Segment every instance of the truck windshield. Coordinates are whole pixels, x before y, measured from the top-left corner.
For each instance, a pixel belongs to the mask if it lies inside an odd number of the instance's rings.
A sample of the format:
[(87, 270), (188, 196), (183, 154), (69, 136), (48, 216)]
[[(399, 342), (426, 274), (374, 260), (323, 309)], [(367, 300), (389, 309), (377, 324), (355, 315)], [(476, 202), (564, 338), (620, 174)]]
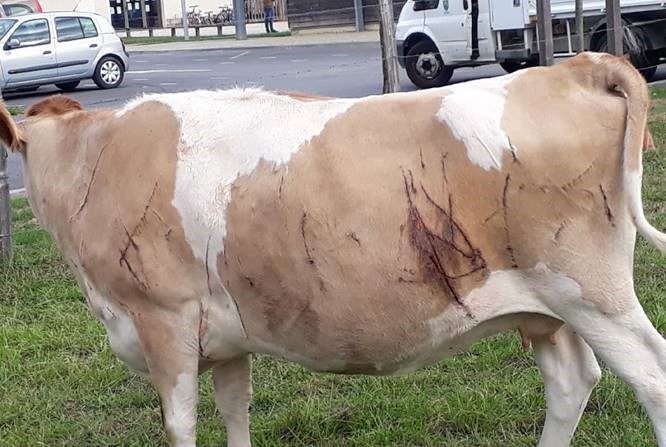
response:
[(16, 21), (17, 20), (9, 19), (0, 19), (0, 39), (5, 36), (5, 35), (11, 28)]

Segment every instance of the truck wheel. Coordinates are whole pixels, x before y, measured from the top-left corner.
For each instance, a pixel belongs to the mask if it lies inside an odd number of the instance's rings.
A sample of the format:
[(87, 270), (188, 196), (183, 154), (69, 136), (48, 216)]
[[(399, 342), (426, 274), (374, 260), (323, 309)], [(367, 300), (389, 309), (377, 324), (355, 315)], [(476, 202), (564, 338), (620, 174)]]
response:
[[(649, 48), (649, 46), (640, 30), (635, 31), (631, 28), (627, 28), (627, 24), (623, 23), (624, 27), (623, 48), (623, 54), (629, 54), (631, 62), (639, 71), (648, 82), (655, 76), (657, 70), (657, 66), (650, 63), (650, 61), (646, 58), (645, 53)], [(603, 33), (598, 40), (596, 45), (593, 51), (602, 52), (608, 52), (608, 46), (606, 30), (604, 28), (601, 32)], [(632, 45), (628, 44), (632, 41)]]
[(500, 66), (508, 73), (512, 73), (521, 69), (537, 66), (539, 60), (529, 59), (522, 61), (512, 60), (508, 60), (500, 63)]
[(409, 78), (418, 88), (430, 88), (443, 86), (449, 81), (453, 73), (453, 68), (445, 65), (434, 44), (425, 40), (421, 40), (408, 50), (406, 61), (406, 71)]

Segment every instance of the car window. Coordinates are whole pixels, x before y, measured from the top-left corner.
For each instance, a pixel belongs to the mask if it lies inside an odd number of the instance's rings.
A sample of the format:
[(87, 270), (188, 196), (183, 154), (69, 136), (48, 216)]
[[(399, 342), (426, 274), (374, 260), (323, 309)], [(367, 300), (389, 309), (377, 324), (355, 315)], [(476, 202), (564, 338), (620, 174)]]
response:
[(80, 17), (79, 20), (85, 36), (86, 38), (95, 37), (98, 35), (97, 29), (92, 19), (87, 17)]
[(50, 41), (50, 34), (48, 24), (46, 19), (34, 19), (22, 23), (11, 36), (10, 39), (15, 39), (19, 41), (20, 47), (24, 47), (48, 44)]
[(16, 21), (17, 20), (7, 19), (0, 19), (0, 38), (4, 37), (5, 34), (9, 31)]
[(61, 42), (69, 41), (86, 38), (94, 37), (98, 35), (94, 22), (90, 18), (84, 17), (55, 17), (57, 39)]
[(75, 40), (84, 38), (84, 34), (79, 21), (77, 17), (57, 17), (55, 20), (57, 38), (59, 42)]
[(16, 16), (28, 14), (32, 13), (34, 11), (30, 7), (26, 5), (16, 4), (8, 4), (3, 6), (6, 16)]

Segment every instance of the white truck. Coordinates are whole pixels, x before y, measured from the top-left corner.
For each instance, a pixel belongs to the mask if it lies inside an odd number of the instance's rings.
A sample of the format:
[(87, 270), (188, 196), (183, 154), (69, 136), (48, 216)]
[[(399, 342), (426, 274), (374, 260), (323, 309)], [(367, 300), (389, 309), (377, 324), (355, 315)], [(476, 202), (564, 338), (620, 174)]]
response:
[[(535, 0), (408, 0), (402, 8), (396, 29), (399, 62), (415, 85), (422, 88), (442, 86), (448, 82), (455, 68), (498, 63), (508, 72), (538, 64), (539, 54), (536, 7)], [(648, 80), (654, 76), (658, 64), (666, 62), (666, 0), (620, 0), (621, 14), (624, 27), (624, 40), (625, 52)], [(575, 0), (551, 0), (554, 50), (556, 56), (574, 55), (577, 50), (577, 41), (574, 29)], [(607, 51), (605, 0), (583, 0), (585, 49), (595, 51)]]

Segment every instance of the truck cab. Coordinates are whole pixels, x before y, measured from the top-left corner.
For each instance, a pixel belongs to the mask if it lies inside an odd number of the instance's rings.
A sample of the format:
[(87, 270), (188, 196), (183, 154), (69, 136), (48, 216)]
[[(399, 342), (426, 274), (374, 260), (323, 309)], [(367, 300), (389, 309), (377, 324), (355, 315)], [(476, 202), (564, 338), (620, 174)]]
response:
[[(396, 38), (399, 63), (405, 69), (410, 80), (421, 89), (446, 85), (456, 68), (498, 63), (508, 72), (538, 64), (539, 50), (536, 27), (536, 5), (534, 0), (408, 0), (403, 6), (396, 28)], [(624, 26), (625, 52), (648, 79), (655, 74), (657, 65), (666, 61), (666, 7), (661, 0), (621, 0), (621, 12)], [(573, 56), (578, 50), (573, 39), (575, 0), (551, 0), (553, 16), (553, 31), (556, 56)], [(606, 51), (605, 0), (584, 0), (585, 50)]]

